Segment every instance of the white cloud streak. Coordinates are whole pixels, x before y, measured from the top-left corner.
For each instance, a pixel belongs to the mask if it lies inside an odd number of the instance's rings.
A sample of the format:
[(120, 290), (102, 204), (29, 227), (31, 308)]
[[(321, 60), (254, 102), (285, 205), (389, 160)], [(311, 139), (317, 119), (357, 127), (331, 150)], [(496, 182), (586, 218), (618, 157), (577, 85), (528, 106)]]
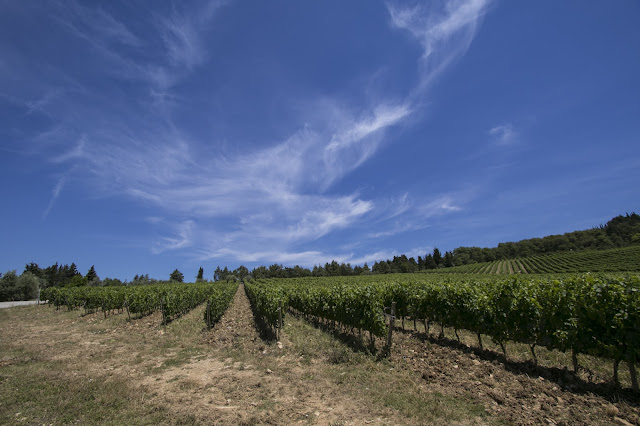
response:
[[(201, 35), (210, 24), (217, 10), (227, 2), (213, 0), (199, 2), (181, 10), (175, 7), (169, 16), (154, 15), (155, 32), (148, 32), (143, 35), (137, 35), (124, 23), (103, 9), (86, 7), (74, 1), (57, 4), (56, 20), (73, 35), (87, 42), (112, 65), (107, 70), (121, 78), (146, 82), (154, 86), (151, 90), (155, 99), (163, 100), (170, 96), (166, 91), (187, 75), (195, 67), (202, 64), (207, 59), (207, 51)], [(164, 54), (153, 58), (149, 57), (145, 60), (140, 59), (158, 43), (164, 46)], [(130, 55), (123, 52), (122, 45), (132, 50)]]
[(419, 3), (413, 7), (401, 7), (389, 2), (387, 6), (393, 27), (408, 31), (421, 45), (423, 52), (421, 57), (422, 77), (418, 92), (424, 89), (454, 60), (464, 54), (471, 44), (481, 20), (489, 4), (489, 0), (450, 0), (442, 2)]
[[(461, 208), (451, 195), (425, 201), (413, 200), (407, 193), (391, 204), (349, 193), (330, 192), (337, 183), (376, 154), (394, 127), (404, 125), (415, 112), (413, 99), (396, 102), (383, 98), (357, 109), (346, 108), (334, 99), (316, 100), (323, 114), (314, 107), (307, 124), (295, 123), (290, 136), (268, 147), (235, 155), (216, 152), (204, 155), (196, 149), (213, 143), (209, 140), (191, 141), (178, 129), (156, 115), (131, 117), (137, 124), (134, 129), (119, 125), (126, 113), (109, 111), (108, 126), (94, 119), (77, 125), (82, 136), (62, 154), (48, 159), (55, 164), (75, 164), (106, 194), (126, 194), (138, 202), (156, 207), (163, 218), (150, 221), (160, 227), (171, 227), (170, 236), (162, 237), (151, 245), (152, 252), (187, 251), (202, 259), (226, 258), (244, 262), (277, 262), (310, 265), (334, 259), (358, 264), (364, 259), (369, 262), (392, 256), (390, 251), (378, 251), (366, 256), (325, 252), (304, 246), (329, 235), (361, 226), (361, 236), (377, 239), (428, 226), (424, 221), (433, 216), (457, 211)], [(174, 11), (167, 17), (154, 16), (155, 38), (164, 48), (162, 59), (131, 60), (122, 52), (144, 50), (152, 40), (137, 34), (104, 10), (92, 10), (75, 4), (69, 15), (61, 12), (59, 19), (76, 37), (89, 41), (124, 77), (145, 82), (154, 100), (163, 104), (174, 97), (171, 93), (174, 84), (206, 61), (208, 53), (203, 34), (222, 2), (209, 2), (186, 13)], [(422, 67), (426, 69), (421, 85), (414, 92), (418, 93), (428, 81), (468, 48), (488, 2), (476, 0), (464, 2), (447, 2), (443, 11), (432, 15), (422, 8), (402, 9), (389, 4), (388, 8), (393, 26), (408, 31), (423, 46)], [(66, 182), (64, 177), (58, 181), (43, 217), (48, 215)], [(374, 223), (387, 227), (389, 231), (371, 232), (365, 225)], [(393, 223), (398, 217), (406, 221), (400, 225)], [(122, 44), (128, 49), (115, 49)]]
[(46, 219), (54, 205), (60, 194), (61, 193), (66, 181), (66, 175), (59, 178), (52, 191), (52, 195), (48, 204), (42, 215), (42, 220)]
[(70, 161), (82, 158), (85, 153), (86, 137), (82, 136), (76, 145), (68, 151), (64, 153), (53, 158), (51, 162), (57, 163), (61, 163)]
[(410, 115), (412, 111), (408, 104), (392, 105), (378, 105), (371, 114), (357, 121), (352, 122), (342, 130), (332, 135), (330, 142), (324, 149), (323, 156), (325, 164), (331, 172), (325, 178), (324, 186), (328, 187), (335, 181), (350, 171), (359, 167), (376, 152), (381, 141), (382, 130), (397, 124)]
[(495, 144), (504, 146), (514, 144), (517, 140), (518, 135), (514, 128), (512, 124), (506, 123), (494, 127), (488, 132)]
[(195, 227), (195, 222), (192, 220), (187, 220), (177, 226), (176, 235), (173, 237), (164, 237), (153, 246), (152, 253), (157, 254), (167, 251), (185, 248), (191, 246), (193, 234)]

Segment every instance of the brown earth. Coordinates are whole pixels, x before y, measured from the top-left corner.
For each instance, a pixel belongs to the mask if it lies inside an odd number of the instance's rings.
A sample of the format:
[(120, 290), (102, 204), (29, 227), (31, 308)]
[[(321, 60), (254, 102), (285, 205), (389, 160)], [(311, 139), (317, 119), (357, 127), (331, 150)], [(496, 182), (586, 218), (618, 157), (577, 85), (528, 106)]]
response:
[(640, 424), (640, 396), (629, 389), (621, 389), (606, 381), (595, 379), (592, 372), (586, 371), (576, 374), (566, 368), (538, 366), (531, 361), (510, 360), (501, 354), (469, 346), (456, 340), (436, 337), (436, 334), (396, 328), (392, 356), (396, 362), (407, 366), (422, 377), (428, 390), (454, 396), (473, 395), (474, 399), (485, 407), (487, 411), (513, 424), (553, 424), (564, 425), (597, 424)]

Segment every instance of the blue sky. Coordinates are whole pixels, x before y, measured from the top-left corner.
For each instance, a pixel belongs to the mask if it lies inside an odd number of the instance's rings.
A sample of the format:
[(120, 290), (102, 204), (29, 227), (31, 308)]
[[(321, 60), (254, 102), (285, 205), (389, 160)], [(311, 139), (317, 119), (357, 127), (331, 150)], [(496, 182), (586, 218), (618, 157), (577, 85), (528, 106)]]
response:
[(461, 246), (483, 246), (598, 226), (616, 215), (640, 210), (640, 8), (638, 1), (466, 1), (400, 2), (391, 1), (255, 2), (229, 0), (176, 2), (0, 1), (0, 143), (2, 187), (0, 270), (19, 269), (31, 261), (44, 265), (75, 262), (83, 274), (94, 264), (99, 275), (129, 280), (139, 272), (164, 279), (177, 267), (191, 280), (201, 265), (210, 279), (216, 266), (312, 265), (334, 260), (359, 264), (390, 258), (396, 254), (423, 255), (438, 246), (442, 251)]

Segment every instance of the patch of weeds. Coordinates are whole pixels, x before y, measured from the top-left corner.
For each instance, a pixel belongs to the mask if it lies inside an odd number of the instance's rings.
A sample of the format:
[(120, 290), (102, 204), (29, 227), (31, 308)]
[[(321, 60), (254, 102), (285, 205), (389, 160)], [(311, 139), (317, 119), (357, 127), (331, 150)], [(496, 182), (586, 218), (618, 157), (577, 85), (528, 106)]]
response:
[(257, 425), (263, 423), (257, 416), (253, 416), (248, 419), (247, 419), (240, 421), (239, 425), (242, 426), (252, 426)]
[(332, 347), (328, 352), (328, 361), (333, 364), (346, 364), (359, 363), (361, 360), (361, 354), (356, 354), (349, 348), (341, 345), (336, 347)]
[(152, 369), (152, 372), (156, 373), (167, 369), (172, 368), (178, 367), (192, 362), (194, 358), (194, 354), (201, 354), (198, 350), (194, 348), (184, 348), (173, 356), (163, 361), (161, 365)]
[(182, 391), (190, 391), (199, 387), (197, 383), (192, 380), (183, 380), (178, 383), (178, 388)]
[(275, 401), (271, 399), (267, 399), (257, 406), (258, 409), (261, 410), (269, 411), (275, 409), (276, 405)]
[(68, 374), (63, 363), (50, 361), (34, 361), (27, 364), (17, 364), (6, 367), (8, 377), (0, 383), (0, 392), (3, 402), (0, 406), (0, 424), (14, 424), (15, 414), (19, 413), (26, 423), (44, 424), (61, 423), (102, 424), (106, 422), (114, 424), (143, 424), (162, 423), (167, 413), (161, 408), (144, 403), (142, 395), (131, 387), (127, 379), (97, 378)]
[(167, 383), (175, 382), (181, 379), (182, 376), (178, 375), (168, 380), (167, 379)]
[(200, 424), (200, 423), (195, 415), (191, 414), (189, 415), (180, 415), (180, 417), (176, 419), (175, 420), (175, 424), (178, 425), (195, 425)]

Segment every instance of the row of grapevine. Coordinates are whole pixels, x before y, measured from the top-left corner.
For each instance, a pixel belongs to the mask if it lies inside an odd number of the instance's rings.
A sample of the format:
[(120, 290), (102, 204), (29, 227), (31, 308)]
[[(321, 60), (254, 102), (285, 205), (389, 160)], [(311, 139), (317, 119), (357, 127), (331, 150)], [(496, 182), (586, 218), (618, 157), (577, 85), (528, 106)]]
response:
[(234, 284), (220, 284), (198, 283), (196, 284), (166, 284), (146, 286), (124, 287), (80, 287), (66, 288), (52, 287), (42, 291), (41, 298), (58, 307), (65, 306), (70, 310), (83, 306), (87, 312), (99, 309), (106, 313), (118, 309), (125, 309), (131, 314), (144, 316), (159, 310), (163, 313), (163, 322), (181, 315), (187, 312), (223, 290), (232, 291)]
[(279, 331), (279, 325), (280, 319), (284, 319), (285, 312), (288, 305), (287, 295), (283, 289), (279, 285), (265, 284), (268, 280), (246, 280), (244, 283), (245, 291), (257, 315), (261, 316), (264, 321), (275, 331)]
[(124, 308), (127, 293), (125, 287), (88, 287), (75, 287), (69, 288), (51, 287), (41, 291), (41, 299), (46, 300), (57, 308), (64, 306), (71, 310), (82, 307), (88, 312), (100, 309), (105, 312)]
[(301, 312), (339, 322), (345, 325), (370, 331), (379, 337), (387, 331), (381, 308), (396, 301), (396, 315), (416, 318), (456, 329), (466, 329), (476, 333), (482, 346), (481, 335), (488, 336), (503, 347), (508, 340), (529, 344), (535, 357), (535, 345), (563, 351), (572, 351), (577, 364), (576, 354), (582, 353), (614, 359), (615, 371), (619, 362), (624, 359), (631, 367), (633, 384), (637, 387), (634, 365), (640, 357), (640, 276), (594, 275), (531, 278), (526, 276), (501, 277), (497, 275), (452, 275), (398, 274), (361, 277), (343, 277), (280, 279), (263, 280), (259, 286), (265, 293), (271, 289), (288, 301), (289, 306)]
[(204, 313), (204, 319), (208, 328), (211, 328), (222, 316), (224, 314), (231, 303), (238, 289), (238, 285), (235, 283), (224, 283), (226, 284), (215, 285), (207, 300), (207, 308)]
[(377, 286), (372, 285), (360, 286), (338, 285), (309, 287), (297, 285), (287, 289), (287, 294), (290, 306), (300, 312), (340, 323), (345, 326), (368, 331), (374, 335), (382, 337), (386, 334), (387, 328), (384, 317), (382, 299)]

